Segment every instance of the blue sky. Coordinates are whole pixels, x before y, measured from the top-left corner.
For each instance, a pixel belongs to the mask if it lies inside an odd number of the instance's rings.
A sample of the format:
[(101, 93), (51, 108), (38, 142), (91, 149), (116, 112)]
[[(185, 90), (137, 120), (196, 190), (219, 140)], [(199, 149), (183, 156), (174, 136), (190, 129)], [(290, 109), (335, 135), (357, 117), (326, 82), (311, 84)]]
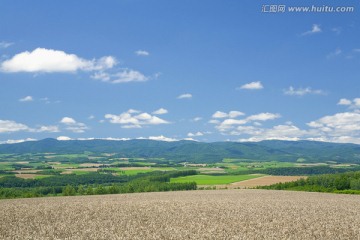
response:
[[(360, 143), (360, 42), (359, 1), (263, 1), (243, 0), (212, 1), (119, 0), (115, 1), (57, 1), (50, 4), (46, 1), (2, 1), (0, 12), (0, 143), (44, 138), (73, 139), (104, 138), (121, 139), (146, 138), (162, 140), (194, 139), (200, 141), (257, 141), (269, 139), (298, 140), (302, 139), (323, 141)], [(353, 7), (353, 12), (289, 12), (288, 7), (297, 6), (312, 6)], [(286, 12), (269, 13), (261, 11), (270, 5), (286, 5)]]

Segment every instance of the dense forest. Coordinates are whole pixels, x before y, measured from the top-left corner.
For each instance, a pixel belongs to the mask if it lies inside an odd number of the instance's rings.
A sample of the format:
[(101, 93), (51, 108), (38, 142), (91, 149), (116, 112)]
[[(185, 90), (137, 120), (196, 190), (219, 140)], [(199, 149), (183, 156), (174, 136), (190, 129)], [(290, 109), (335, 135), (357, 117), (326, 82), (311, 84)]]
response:
[(259, 188), (267, 189), (286, 190), (311, 191), (312, 192), (326, 192), (341, 193), (356, 194), (360, 194), (360, 170), (355, 172), (349, 172), (333, 174), (329, 174), (317, 175), (311, 176), (306, 179), (301, 179), (293, 182), (281, 183), (276, 184), (268, 186), (260, 187)]
[(133, 176), (114, 176), (110, 174), (98, 173), (93, 173), (81, 175), (76, 175), (72, 174), (59, 176), (55, 176), (41, 179), (24, 179), (13, 177), (12, 176), (0, 178), (0, 198), (42, 197), (43, 196), (56, 196), (61, 195), (65, 196), (74, 195), (114, 194), (123, 193), (145, 192), (168, 191), (190, 190), (194, 190), (198, 187), (195, 182), (183, 183), (170, 183), (170, 178), (192, 175), (196, 175), (198, 173), (192, 169), (187, 171), (163, 172), (155, 172), (138, 174)]

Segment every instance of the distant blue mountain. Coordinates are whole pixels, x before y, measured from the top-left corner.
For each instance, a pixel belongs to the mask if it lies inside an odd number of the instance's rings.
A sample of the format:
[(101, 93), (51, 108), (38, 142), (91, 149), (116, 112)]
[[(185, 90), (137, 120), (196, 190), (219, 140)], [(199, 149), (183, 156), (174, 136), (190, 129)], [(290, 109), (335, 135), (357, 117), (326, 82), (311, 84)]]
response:
[(190, 141), (180, 141), (170, 142), (150, 140), (132, 140), (124, 141), (102, 140), (81, 140), (59, 141), (55, 139), (42, 139), (44, 140), (26, 142), (13, 144), (0, 144), (0, 153), (5, 154), (44, 153), (59, 153), (64, 154), (89, 152), (98, 153), (116, 153), (117, 156), (126, 157), (163, 158), (180, 162), (186, 161), (191, 162), (218, 162), (225, 158), (233, 158), (257, 160), (268, 161), (272, 160), (293, 162), (303, 157), (307, 162), (322, 162), (331, 161), (351, 163), (360, 163), (360, 145), (307, 141), (285, 141), (273, 140), (258, 142), (218, 142), (210, 143)]

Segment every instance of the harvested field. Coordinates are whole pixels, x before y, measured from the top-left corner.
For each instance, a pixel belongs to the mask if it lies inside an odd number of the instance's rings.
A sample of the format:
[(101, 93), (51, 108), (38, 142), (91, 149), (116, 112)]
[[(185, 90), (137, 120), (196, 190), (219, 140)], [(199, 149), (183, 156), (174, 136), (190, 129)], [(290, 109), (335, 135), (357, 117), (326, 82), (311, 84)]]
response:
[(38, 175), (29, 173), (25, 173), (23, 174), (15, 174), (16, 177), (24, 179), (33, 179), (37, 176), (40, 176)]
[(225, 170), (222, 168), (200, 168), (196, 170), (200, 171), (202, 173), (206, 173), (210, 174), (211, 173), (225, 173)]
[(66, 171), (81, 171), (90, 172), (94, 172), (98, 171), (99, 168), (76, 168), (72, 169), (66, 169)]
[(196, 191), (113, 195), (47, 198), (7, 200), (1, 200), (2, 218), (0, 225), (0, 239), (360, 239), (360, 196), (301, 192), (254, 190), (219, 190), (217, 191)]
[(81, 167), (99, 167), (103, 165), (108, 165), (110, 164), (106, 164), (92, 163), (85, 163), (78, 165)]
[(20, 170), (12, 171), (13, 173), (22, 174), (29, 174), (36, 173), (41, 171), (43, 170), (39, 170), (33, 169), (34, 170), (29, 169), (27, 170)]
[(288, 182), (295, 181), (301, 178), (307, 179), (306, 178), (308, 177), (304, 176), (264, 176), (258, 178), (246, 180), (244, 181), (232, 183), (227, 186), (227, 187), (234, 188), (238, 187), (243, 188), (250, 188), (260, 186), (265, 186), (274, 184), (282, 182)]
[(152, 168), (150, 167), (122, 167), (118, 169), (123, 170), (125, 171), (128, 170), (148, 170)]

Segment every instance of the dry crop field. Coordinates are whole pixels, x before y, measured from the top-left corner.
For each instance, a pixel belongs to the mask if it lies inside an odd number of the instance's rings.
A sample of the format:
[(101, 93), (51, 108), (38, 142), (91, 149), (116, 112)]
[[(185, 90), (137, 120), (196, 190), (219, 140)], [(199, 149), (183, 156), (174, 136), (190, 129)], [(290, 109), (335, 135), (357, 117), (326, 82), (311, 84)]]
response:
[(232, 183), (227, 185), (228, 188), (234, 188), (238, 187), (243, 188), (253, 188), (259, 186), (266, 186), (282, 182), (282, 183), (287, 182), (295, 181), (301, 178), (307, 179), (307, 176), (264, 176), (262, 177), (256, 178), (238, 182)]
[(218, 190), (216, 191), (196, 191), (130, 194), (27, 199), (5, 200), (0, 200), (0, 207), (2, 214), (0, 225), (0, 239), (175, 239), (360, 239), (360, 196), (301, 192), (258, 190)]

